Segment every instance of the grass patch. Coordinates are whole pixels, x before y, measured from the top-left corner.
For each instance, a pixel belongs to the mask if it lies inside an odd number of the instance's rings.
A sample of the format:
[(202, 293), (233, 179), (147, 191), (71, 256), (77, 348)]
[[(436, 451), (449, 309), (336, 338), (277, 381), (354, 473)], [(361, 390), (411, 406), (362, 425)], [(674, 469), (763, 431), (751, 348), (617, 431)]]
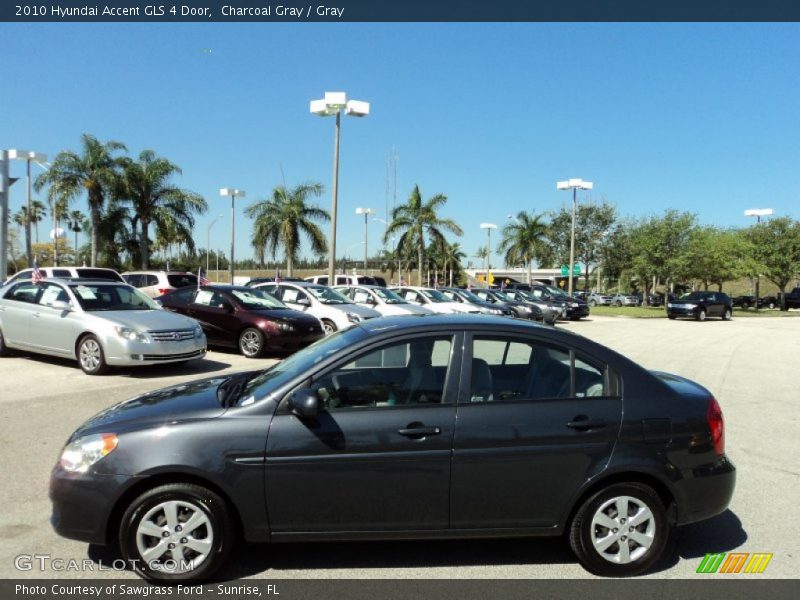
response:
[[(666, 318), (666, 311), (664, 307), (632, 307), (597, 306), (591, 308), (591, 315), (642, 318)], [(767, 318), (800, 317), (800, 311), (794, 310), (790, 311), (786, 311), (763, 309), (757, 311), (753, 309), (744, 309), (734, 308), (733, 314), (734, 318), (742, 317)]]

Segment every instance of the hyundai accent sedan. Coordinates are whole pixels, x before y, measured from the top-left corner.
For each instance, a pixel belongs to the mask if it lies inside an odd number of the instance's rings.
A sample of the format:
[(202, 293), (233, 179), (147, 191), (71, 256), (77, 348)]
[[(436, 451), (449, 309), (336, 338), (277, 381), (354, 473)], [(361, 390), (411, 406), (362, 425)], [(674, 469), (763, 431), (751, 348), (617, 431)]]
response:
[(735, 486), (735, 468), (725, 454), (723, 419), (719, 404), (708, 390), (680, 376), (648, 371), (615, 352), (578, 335), (524, 321), (484, 315), (395, 316), (371, 320), (325, 338), (268, 369), (204, 379), (134, 397), (96, 415), (71, 435), (51, 475), (52, 523), (60, 535), (95, 544), (118, 543), (131, 568), (151, 580), (206, 579), (225, 561), (239, 534), (248, 542), (450, 538), (566, 535), (579, 561), (591, 572), (615, 577), (646, 571), (663, 553), (672, 527), (711, 518), (727, 508)]
[(0, 290), (0, 356), (12, 348), (54, 356), (76, 359), (84, 373), (95, 375), (106, 372), (109, 366), (132, 366), (183, 362), (204, 357), (206, 353), (206, 337), (196, 321), (163, 310), (149, 298), (128, 284), (108, 281), (76, 279), (72, 280), (46, 279), (42, 282), (22, 281), (14, 283)]

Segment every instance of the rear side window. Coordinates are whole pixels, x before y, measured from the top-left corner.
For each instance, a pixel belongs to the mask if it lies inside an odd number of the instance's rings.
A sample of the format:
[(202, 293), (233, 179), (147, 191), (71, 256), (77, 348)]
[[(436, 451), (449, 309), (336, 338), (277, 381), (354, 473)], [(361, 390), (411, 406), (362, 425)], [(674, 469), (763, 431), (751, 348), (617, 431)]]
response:
[(186, 273), (188, 274), (171, 274), (167, 276), (168, 281), (171, 286), (177, 288), (185, 287), (190, 286), (198, 286), (198, 280), (196, 275)]
[(158, 278), (156, 275), (149, 274), (143, 275), (144, 281), (144, 287), (150, 287), (158, 285)]
[(71, 272), (69, 270), (65, 269), (53, 269), (52, 274), (53, 277), (69, 277), (71, 276)]
[(78, 277), (82, 278), (101, 279), (116, 281), (124, 281), (121, 276), (114, 271), (106, 269), (84, 268), (78, 268), (76, 270)]

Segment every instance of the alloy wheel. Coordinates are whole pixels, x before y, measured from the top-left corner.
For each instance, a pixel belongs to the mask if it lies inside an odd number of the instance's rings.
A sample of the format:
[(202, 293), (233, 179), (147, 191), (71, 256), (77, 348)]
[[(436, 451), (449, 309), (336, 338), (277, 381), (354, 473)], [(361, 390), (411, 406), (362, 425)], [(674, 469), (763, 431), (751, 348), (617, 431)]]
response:
[(199, 567), (208, 557), (214, 546), (214, 532), (208, 515), (198, 506), (190, 502), (178, 500), (170, 500), (156, 505), (147, 512), (140, 521), (136, 529), (136, 547), (142, 559), (151, 565), (159, 564), (159, 570), (172, 574), (186, 573)]
[(652, 511), (642, 500), (629, 496), (619, 496), (604, 502), (597, 510), (591, 519), (591, 541), (596, 552), (606, 561), (617, 564), (628, 564), (641, 558), (652, 546), (656, 532), (656, 523)]

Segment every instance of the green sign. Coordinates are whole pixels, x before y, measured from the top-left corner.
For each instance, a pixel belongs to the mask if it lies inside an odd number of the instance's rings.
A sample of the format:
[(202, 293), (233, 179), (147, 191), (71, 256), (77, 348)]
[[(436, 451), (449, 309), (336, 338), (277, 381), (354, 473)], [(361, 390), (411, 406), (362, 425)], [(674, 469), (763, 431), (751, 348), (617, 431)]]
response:
[[(577, 276), (581, 274), (581, 268), (580, 264), (573, 264), (573, 276)], [(568, 265), (563, 265), (559, 268), (561, 268), (561, 275), (565, 277), (569, 275), (569, 269)]]

